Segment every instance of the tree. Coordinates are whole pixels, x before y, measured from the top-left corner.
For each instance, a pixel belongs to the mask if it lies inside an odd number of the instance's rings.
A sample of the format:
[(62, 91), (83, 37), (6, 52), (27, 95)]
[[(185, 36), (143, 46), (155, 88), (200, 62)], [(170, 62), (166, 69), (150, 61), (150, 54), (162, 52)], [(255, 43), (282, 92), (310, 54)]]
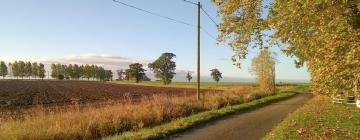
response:
[(34, 64), (33, 62), (31, 66), (32, 66), (31, 70), (32, 68), (31, 72), (33, 73), (31, 75), (36, 79), (38, 77), (39, 71), (39, 67), (37, 63), (38, 62), (34, 62)]
[(13, 63), (8, 63), (8, 75), (11, 77), (13, 77), (12, 64)]
[(155, 77), (160, 79), (164, 85), (170, 84), (175, 74), (176, 65), (174, 61), (171, 60), (175, 57), (176, 57), (176, 55), (172, 53), (163, 53), (159, 58), (152, 63), (151, 63), (147, 66), (155, 73)]
[(214, 80), (214, 81), (219, 82), (222, 77), (222, 73), (217, 69), (211, 69), (213, 70), (209, 70), (211, 71), (211, 75)]
[(26, 63), (23, 61), (19, 61), (18, 64), (17, 70), (19, 75), (17, 75), (23, 79), (24, 76), (26, 76), (26, 67), (25, 69)]
[(236, 62), (246, 57), (248, 47), (257, 47), (261, 49), (267, 44), (273, 44), (282, 47), (285, 54), (297, 57), (297, 65), (300, 66), (306, 63), (311, 75), (312, 90), (314, 93), (330, 95), (336, 93), (351, 91), (354, 86), (352, 84), (355, 79), (360, 79), (360, 70), (359, 66), (360, 60), (360, 24), (360, 2), (355, 0), (334, 1), (322, 0), (313, 1), (309, 0), (300, 1), (296, 0), (290, 0), (286, 1), (280, 0), (275, 0), (269, 5), (261, 0), (230, 1), (224, 0), (213, 0), (219, 7), (219, 14), (224, 21), (218, 27), (220, 33), (219, 40), (223, 42), (228, 42), (235, 52), (233, 59)]
[(118, 76), (118, 80), (121, 80), (119, 81), (123, 80), (123, 76), (125, 73), (123, 69), (118, 70), (116, 71)]
[(78, 64), (74, 64), (74, 66), (73, 66), (71, 75), (70, 75), (72, 79), (74, 79), (78, 80), (81, 76), (81, 65), (80, 68)]
[(45, 71), (46, 73), (44, 66), (44, 64), (40, 63), (38, 67), (38, 74), (36, 74), (40, 77), (38, 78), (44, 79), (45, 75)]
[(4, 79), (8, 73), (8, 69), (4, 61), (1, 61), (0, 64), (0, 76), (4, 77), (2, 78)]
[(113, 77), (113, 72), (111, 70), (107, 70), (106, 69), (105, 74), (104, 80), (107, 81), (112, 81)]
[(253, 57), (252, 64), (250, 70), (251, 73), (256, 76), (256, 80), (259, 85), (260, 89), (265, 92), (270, 93), (275, 93), (275, 67), (276, 61), (274, 56), (272, 56), (270, 51), (266, 48), (262, 50), (261, 50), (259, 55), (254, 58)]
[(124, 73), (125, 75), (124, 79), (129, 81), (130, 79), (131, 81), (131, 73), (130, 75), (131, 70), (130, 69), (126, 69)]
[(83, 73), (85, 78), (87, 78), (89, 80), (92, 76), (92, 67), (90, 65), (86, 64), (84, 68), (84, 73)]
[(191, 73), (189, 71), (186, 75), (186, 77), (189, 83), (191, 81), (192, 77)]
[(143, 69), (143, 65), (139, 63), (133, 63), (135, 64), (130, 64), (129, 67), (129, 77), (135, 80), (136, 83), (140, 82), (145, 74), (145, 71), (147, 70)]
[(30, 76), (31, 77), (33, 73), (32, 70), (32, 66), (31, 62), (26, 62), (25, 65), (25, 71), (24, 72), (25, 76), (29, 78), (30, 80)]
[(151, 81), (151, 79), (147, 76), (146, 75), (145, 73), (141, 79), (141, 81)]
[(20, 74), (18, 73), (20, 73), (19, 70), (19, 64), (16, 60), (12, 65), (11, 69), (12, 69), (13, 75), (15, 78), (16, 76), (17, 80)]

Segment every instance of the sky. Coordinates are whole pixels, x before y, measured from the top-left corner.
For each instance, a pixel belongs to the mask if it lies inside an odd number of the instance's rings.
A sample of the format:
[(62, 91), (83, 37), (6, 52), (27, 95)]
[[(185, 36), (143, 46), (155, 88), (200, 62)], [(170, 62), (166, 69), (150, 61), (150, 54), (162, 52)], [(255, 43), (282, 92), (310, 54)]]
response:
[[(174, 80), (179, 81), (185, 80), (185, 73), (189, 71), (193, 73), (196, 69), (196, 28), (181, 24), (155, 16), (121, 5), (110, 0), (0, 0), (0, 60), (11, 61), (19, 60), (43, 62), (47, 64), (60, 62), (68, 64), (73, 63), (83, 64), (90, 63), (101, 65), (106, 68), (114, 70), (127, 67), (128, 64), (136, 62), (147, 64), (158, 58), (163, 52), (170, 52), (176, 54), (177, 74)], [(251, 49), (247, 59), (242, 62), (241, 69), (237, 68), (230, 59), (233, 54), (232, 49), (225, 45), (217, 45), (215, 40), (204, 32), (201, 32), (201, 68), (202, 80), (209, 81), (210, 69), (217, 68), (223, 73), (224, 81), (241, 81), (255, 79), (249, 72), (252, 58), (258, 53), (258, 49)], [(118, 0), (165, 16), (196, 25), (196, 6), (180, 0)], [(276, 66), (276, 76), (277, 80), (308, 81), (310, 77), (306, 67), (296, 69), (294, 63), (294, 58), (285, 56), (278, 48), (272, 48), (277, 54), (279, 62)], [(201, 25), (211, 36), (216, 37), (218, 33), (216, 26), (202, 12), (201, 19)], [(209, 0), (202, 0), (202, 6), (217, 23), (222, 21), (217, 15), (217, 7)], [(152, 79), (151, 72), (147, 71)]]

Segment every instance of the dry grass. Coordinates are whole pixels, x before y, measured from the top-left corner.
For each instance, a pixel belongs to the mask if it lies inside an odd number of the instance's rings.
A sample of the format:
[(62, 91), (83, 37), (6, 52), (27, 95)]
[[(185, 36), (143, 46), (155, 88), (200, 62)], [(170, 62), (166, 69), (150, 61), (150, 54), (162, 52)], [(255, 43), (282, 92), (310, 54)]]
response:
[(266, 96), (266, 94), (258, 92), (256, 93), (246, 93), (231, 91), (227, 91), (227, 93), (221, 94), (207, 94), (203, 96), (204, 100), (198, 101), (193, 96), (183, 97), (156, 96), (144, 98), (138, 102), (129, 101), (121, 103), (112, 103), (100, 105), (93, 105), (81, 106), (75, 105), (64, 107), (48, 109), (40, 107), (19, 111), (16, 115), (12, 114), (2, 113), (0, 120), (0, 139), (91, 139), (98, 138), (128, 131), (161, 124), (177, 118), (208, 110), (217, 109), (229, 105), (246, 102)]

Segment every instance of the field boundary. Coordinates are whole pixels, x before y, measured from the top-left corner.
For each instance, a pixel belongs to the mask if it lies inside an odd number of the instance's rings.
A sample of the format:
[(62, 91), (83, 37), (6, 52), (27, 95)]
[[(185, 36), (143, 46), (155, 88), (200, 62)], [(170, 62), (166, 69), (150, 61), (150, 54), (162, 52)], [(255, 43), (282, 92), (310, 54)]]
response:
[(158, 139), (165, 138), (173, 134), (177, 133), (182, 132), (189, 129), (204, 123), (218, 119), (222, 117), (230, 115), (240, 111), (243, 111), (257, 108), (271, 103), (289, 98), (294, 96), (298, 93), (290, 91), (285, 91), (278, 94), (266, 97), (249, 102), (225, 107), (215, 110), (208, 111), (199, 113), (186, 117), (180, 118), (164, 124), (157, 126), (149, 128), (144, 128), (137, 131), (133, 131), (125, 132), (121, 134), (103, 138), (109, 140), (137, 139)]

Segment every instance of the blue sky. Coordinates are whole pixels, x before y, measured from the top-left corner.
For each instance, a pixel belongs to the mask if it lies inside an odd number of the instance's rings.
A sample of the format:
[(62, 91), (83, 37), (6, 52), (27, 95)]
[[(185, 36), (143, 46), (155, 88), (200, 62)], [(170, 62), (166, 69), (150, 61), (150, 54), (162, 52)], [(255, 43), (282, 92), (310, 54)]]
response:
[[(9, 61), (22, 59), (32, 61), (41, 61), (52, 60), (60, 62), (62, 61), (70, 63), (85, 62), (77, 59), (97, 60), (107, 59), (103, 61), (99, 61), (99, 64), (106, 61), (106, 64), (110, 65), (108, 61), (114, 60), (107, 57), (109, 56), (116, 56), (116, 60), (112, 66), (124, 67), (115, 63), (122, 63), (122, 59), (146, 63), (157, 58), (162, 52), (171, 52), (176, 54), (177, 69), (183, 72), (188, 71), (194, 71), (196, 62), (196, 29), (192, 27), (187, 26), (144, 13), (118, 4), (110, 0), (0, 0), (0, 59)], [(233, 53), (229, 47), (216, 45), (216, 41), (202, 32), (201, 40), (202, 54), (202, 74), (207, 77), (211, 68), (218, 68), (226, 78), (250, 78), (254, 77), (248, 71), (248, 67), (251, 63), (251, 59), (257, 52), (257, 50), (252, 50), (247, 60), (243, 61), (241, 70), (235, 67), (230, 59)], [(121, 1), (157, 13), (187, 22), (188, 23), (196, 24), (196, 7), (181, 0), (119, 0)], [(277, 48), (273, 48), (278, 54), (279, 63), (277, 66), (277, 79), (302, 80), (309, 80), (309, 75), (306, 68), (296, 69), (294, 65), (294, 59), (284, 56)], [(201, 26), (214, 36), (217, 36), (217, 30), (213, 23), (202, 13), (202, 22)], [(203, 1), (203, 8), (219, 23), (220, 19), (216, 17), (217, 7), (213, 4), (209, 1)], [(91, 58), (83, 56), (91, 56)]]

